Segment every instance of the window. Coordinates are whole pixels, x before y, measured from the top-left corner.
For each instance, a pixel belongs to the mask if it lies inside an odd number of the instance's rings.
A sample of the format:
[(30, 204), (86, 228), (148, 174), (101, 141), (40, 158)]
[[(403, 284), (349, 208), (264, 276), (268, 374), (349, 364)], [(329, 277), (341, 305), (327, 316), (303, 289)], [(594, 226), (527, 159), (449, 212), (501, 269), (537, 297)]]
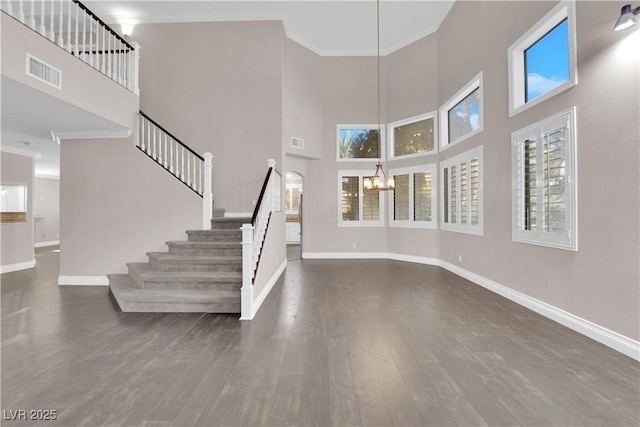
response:
[(435, 112), (424, 114), (389, 124), (389, 150), (391, 158), (406, 157), (412, 157), (434, 153), (436, 148), (435, 127)]
[(510, 117), (522, 111), (572, 87), (577, 83), (576, 60), (576, 53), (575, 6), (574, 1), (562, 1), (548, 13), (508, 49), (509, 77), (509, 97)]
[(364, 179), (373, 178), (370, 171), (339, 171), (338, 175), (339, 213), (339, 218), (338, 225), (347, 227), (352, 226), (379, 227), (384, 225), (384, 220), (382, 206), (383, 200), (382, 193), (377, 191), (365, 191), (363, 188)]
[(546, 119), (512, 134), (512, 184), (513, 190), (512, 237), (514, 241), (577, 251), (577, 235), (575, 153), (575, 107)]
[(440, 166), (441, 176), (441, 228), (445, 230), (478, 235), (483, 235), (483, 207), (482, 174), (482, 158), (483, 148), (480, 146), (459, 155), (441, 162)]
[[(376, 161), (382, 157), (382, 146), (378, 133), (378, 125), (337, 125), (337, 159), (340, 161)], [(384, 139), (384, 129), (381, 130), (383, 134), (381, 139)]]
[(482, 73), (480, 73), (475, 77), (439, 109), (440, 131), (440, 148), (444, 149), (452, 145), (462, 141), (483, 130), (482, 91)]
[(2, 183), (0, 187), (0, 217), (2, 223), (7, 223), (26, 222), (27, 218), (27, 184), (6, 183)]
[(395, 187), (391, 193), (390, 208), (390, 226), (398, 227), (435, 228), (436, 224), (434, 211), (436, 188), (435, 184), (436, 168), (434, 164), (416, 167), (391, 170), (390, 175), (394, 176)]

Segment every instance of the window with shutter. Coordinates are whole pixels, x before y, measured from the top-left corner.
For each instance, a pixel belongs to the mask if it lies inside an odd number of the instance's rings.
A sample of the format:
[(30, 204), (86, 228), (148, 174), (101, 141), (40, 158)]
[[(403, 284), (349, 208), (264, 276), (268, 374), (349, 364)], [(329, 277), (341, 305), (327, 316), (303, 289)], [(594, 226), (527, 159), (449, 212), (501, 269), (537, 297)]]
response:
[(370, 178), (370, 171), (338, 171), (338, 190), (339, 198), (338, 205), (339, 209), (338, 220), (338, 225), (345, 227), (377, 227), (384, 226), (383, 205), (383, 198), (381, 192), (364, 190), (364, 180)]
[(435, 164), (389, 170), (395, 181), (395, 190), (389, 193), (391, 198), (390, 205), (390, 226), (395, 227), (422, 228), (436, 228), (435, 214), (432, 210), (435, 205), (433, 187), (436, 168)]
[(483, 235), (482, 206), (482, 145), (459, 155), (441, 162), (441, 199), (442, 213), (441, 228), (444, 230), (479, 235)]
[(513, 186), (512, 239), (519, 242), (535, 244), (577, 251), (577, 200), (575, 168), (575, 107), (513, 133), (512, 138), (512, 178)]

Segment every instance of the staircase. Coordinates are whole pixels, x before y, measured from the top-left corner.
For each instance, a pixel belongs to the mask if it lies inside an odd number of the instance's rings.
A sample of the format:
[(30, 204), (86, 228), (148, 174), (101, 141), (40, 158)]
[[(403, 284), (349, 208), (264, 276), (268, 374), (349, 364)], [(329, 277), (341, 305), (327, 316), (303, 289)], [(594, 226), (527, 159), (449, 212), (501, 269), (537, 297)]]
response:
[(243, 224), (251, 222), (251, 218), (224, 218), (220, 210), (215, 210), (211, 230), (187, 230), (188, 241), (167, 241), (168, 252), (148, 252), (149, 263), (128, 263), (128, 274), (118, 274), (108, 275), (110, 289), (112, 294), (123, 312), (184, 312), (241, 313), (242, 260), (241, 233), (240, 228)]

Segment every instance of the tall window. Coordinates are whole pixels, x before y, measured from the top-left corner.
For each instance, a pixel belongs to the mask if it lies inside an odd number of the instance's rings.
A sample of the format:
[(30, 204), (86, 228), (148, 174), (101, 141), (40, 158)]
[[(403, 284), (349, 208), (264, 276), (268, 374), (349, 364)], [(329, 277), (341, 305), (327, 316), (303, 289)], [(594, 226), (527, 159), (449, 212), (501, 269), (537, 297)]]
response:
[(483, 235), (483, 203), (482, 180), (482, 156), (483, 148), (480, 146), (452, 158), (442, 161), (440, 165), (441, 185), (441, 218), (440, 225), (443, 230), (479, 235)]
[(576, 62), (575, 13), (575, 6), (574, 1), (562, 1), (531, 28), (508, 49), (509, 77), (509, 95), (510, 117), (518, 113), (574, 86), (577, 82)]
[(436, 151), (435, 112), (433, 112), (394, 122), (389, 124), (389, 150), (391, 158), (412, 157), (433, 153)]
[(483, 130), (482, 81), (482, 73), (479, 73), (442, 106), (439, 110), (440, 142), (440, 148), (443, 149), (462, 141)]
[(347, 227), (351, 226), (358, 227), (356, 226), (375, 227), (384, 226), (384, 220), (382, 206), (383, 202), (383, 198), (380, 192), (364, 190), (363, 184), (365, 179), (372, 178), (371, 171), (339, 171), (338, 176), (339, 212), (338, 225)]
[(399, 227), (426, 228), (435, 228), (436, 224), (434, 211), (436, 190), (435, 183), (436, 169), (435, 165), (425, 165), (423, 166), (390, 170), (390, 174), (394, 177), (395, 187), (391, 193), (390, 208), (390, 226)]
[(337, 159), (340, 161), (377, 161), (377, 159), (382, 157), (383, 144), (381, 143), (384, 138), (384, 127), (380, 128), (383, 134), (382, 137), (378, 134), (378, 125), (343, 125), (339, 124), (337, 127)]
[(513, 188), (512, 237), (514, 241), (541, 245), (577, 251), (577, 234), (575, 156), (575, 108), (560, 113), (512, 134), (512, 172)]

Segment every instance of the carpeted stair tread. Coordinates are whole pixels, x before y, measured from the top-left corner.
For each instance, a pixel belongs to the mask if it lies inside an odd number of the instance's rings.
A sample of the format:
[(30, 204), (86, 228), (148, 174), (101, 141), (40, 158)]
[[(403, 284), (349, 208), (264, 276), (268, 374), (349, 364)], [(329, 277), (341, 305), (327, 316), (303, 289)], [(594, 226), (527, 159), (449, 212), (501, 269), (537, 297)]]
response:
[(194, 264), (238, 264), (242, 262), (242, 256), (226, 256), (192, 255), (173, 255), (166, 252), (148, 252), (147, 255), (149, 258), (153, 258), (162, 263), (174, 263), (179, 264), (183, 263)]
[(148, 263), (128, 263), (127, 265), (131, 271), (138, 275), (144, 280), (152, 280), (156, 282), (166, 282), (170, 283), (186, 281), (187, 282), (242, 282), (242, 272), (236, 272), (182, 271), (161, 271), (156, 269)]
[(240, 307), (240, 291), (218, 291), (186, 290), (182, 289), (174, 290), (157, 290), (141, 289), (128, 274), (116, 274), (108, 275), (110, 288), (112, 293), (122, 310), (126, 312), (205, 312), (228, 313), (239, 313)]
[(227, 242), (205, 241), (167, 241), (165, 245), (172, 246), (178, 246), (188, 248), (203, 248), (207, 249), (218, 248), (226, 248), (235, 249), (241, 247), (239, 242)]

